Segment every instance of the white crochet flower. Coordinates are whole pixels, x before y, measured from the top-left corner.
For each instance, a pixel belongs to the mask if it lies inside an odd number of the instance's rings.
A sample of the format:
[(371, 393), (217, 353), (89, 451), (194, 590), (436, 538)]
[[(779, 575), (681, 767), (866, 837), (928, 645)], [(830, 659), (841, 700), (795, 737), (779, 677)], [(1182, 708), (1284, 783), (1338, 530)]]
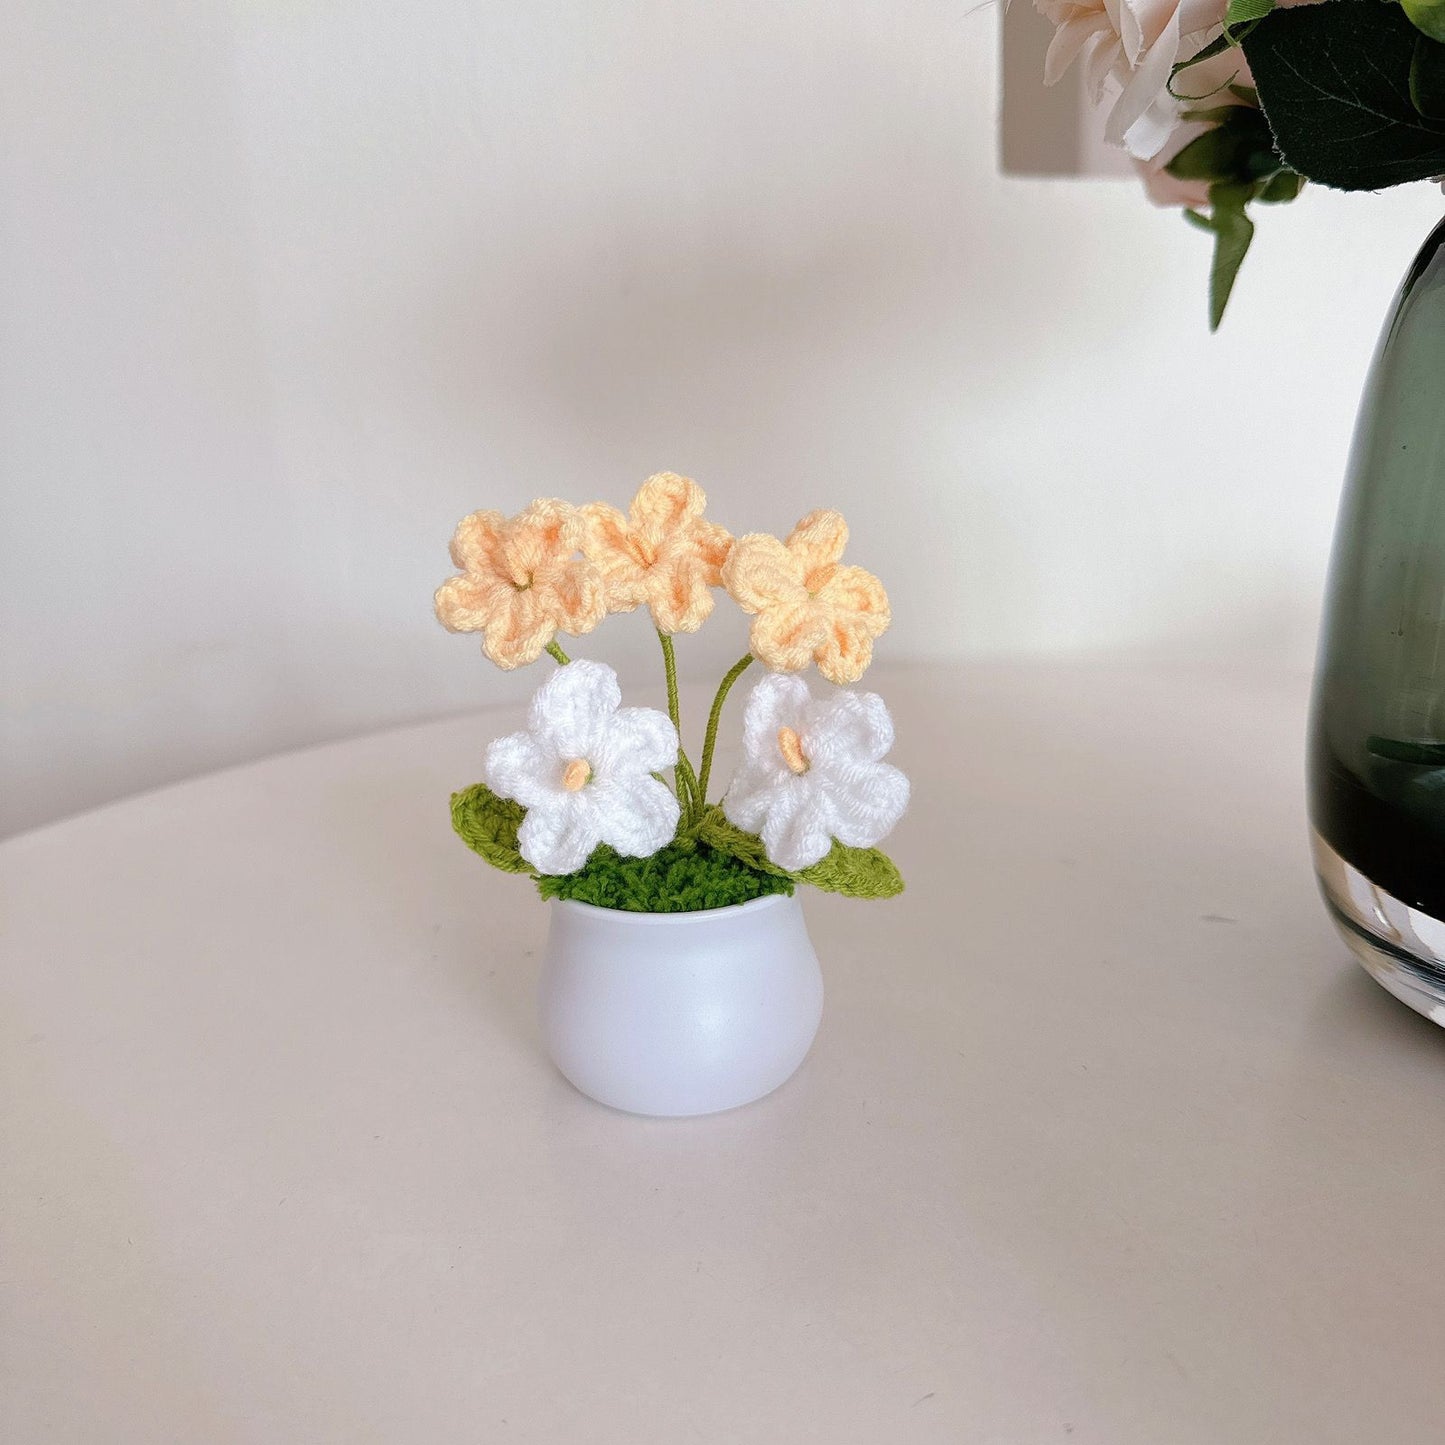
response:
[(827, 855), (835, 839), (851, 847), (869, 847), (883, 840), (906, 810), (910, 788), (905, 775), (882, 760), (894, 743), (892, 720), (882, 699), (875, 694), (836, 689), (815, 699), (801, 676), (777, 673), (761, 678), (748, 697), (744, 719), (744, 758), (722, 801), (725, 816), (738, 827), (760, 834), (770, 861), (792, 872), (808, 867)]
[(679, 737), (667, 715), (649, 708), (620, 708), (621, 692), (614, 669), (596, 661), (580, 660), (558, 668), (533, 696), (527, 730), (492, 741), (486, 755), (486, 782), (495, 794), (517, 801), (527, 810), (518, 835), (519, 853), (543, 874), (568, 874), (581, 868), (599, 843), (607, 843), (625, 856), (648, 857), (673, 839), (681, 810), (672, 790), (652, 775), (676, 763)]

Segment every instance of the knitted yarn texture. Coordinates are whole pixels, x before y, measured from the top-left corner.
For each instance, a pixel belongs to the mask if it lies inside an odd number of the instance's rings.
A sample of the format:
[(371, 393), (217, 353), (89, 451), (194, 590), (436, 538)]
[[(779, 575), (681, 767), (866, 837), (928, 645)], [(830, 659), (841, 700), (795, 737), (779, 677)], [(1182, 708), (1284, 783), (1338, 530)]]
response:
[(668, 716), (652, 708), (620, 708), (621, 692), (614, 669), (595, 661), (579, 660), (557, 669), (533, 697), (526, 730), (492, 741), (486, 755), (486, 783), (498, 797), (514, 800), (527, 810), (517, 834), (520, 855), (543, 874), (569, 874), (583, 867), (599, 844), (607, 844), (623, 856), (644, 857), (655, 853), (674, 838), (681, 810), (675, 794), (654, 775), (676, 763), (679, 737)]
[(724, 528), (703, 518), (706, 496), (694, 480), (672, 473), (659, 473), (647, 479), (637, 492), (626, 515), (606, 503), (594, 503), (580, 508), (583, 523), (582, 550), (602, 575), (608, 612), (629, 612), (647, 605), (657, 629), (668, 634), (697, 632), (715, 605), (712, 590), (721, 584), (721, 567), (733, 540)]
[(785, 541), (767, 534), (750, 534), (736, 539), (721, 572), (725, 587), (742, 609), (755, 617), (750, 633), (751, 651), (773, 671), (798, 672), (815, 661), (823, 677), (837, 685), (857, 682), (871, 662), (874, 642), (888, 627), (892, 618), (887, 595), (877, 577), (862, 568), (840, 562), (848, 539), (848, 527), (839, 512), (823, 510), (805, 515)]
[(882, 760), (892, 747), (895, 732), (887, 707), (877, 694), (835, 690), (815, 699), (802, 678), (774, 672), (760, 680), (749, 693), (744, 713), (744, 757), (723, 799), (723, 813), (735, 826), (760, 836), (770, 861), (791, 873), (808, 869), (831, 854), (835, 840), (849, 848), (868, 849), (885, 838), (906, 811), (911, 787), (903, 772)]
[(603, 578), (592, 562), (576, 557), (584, 527), (577, 509), (562, 501), (538, 499), (510, 520), (497, 511), (476, 511), (458, 523), (449, 552), (460, 573), (444, 582), (435, 594), (435, 613), (445, 628), (455, 632), (482, 632), (485, 656), (507, 671), (535, 661), (560, 629), (577, 637), (593, 630), (606, 614)]

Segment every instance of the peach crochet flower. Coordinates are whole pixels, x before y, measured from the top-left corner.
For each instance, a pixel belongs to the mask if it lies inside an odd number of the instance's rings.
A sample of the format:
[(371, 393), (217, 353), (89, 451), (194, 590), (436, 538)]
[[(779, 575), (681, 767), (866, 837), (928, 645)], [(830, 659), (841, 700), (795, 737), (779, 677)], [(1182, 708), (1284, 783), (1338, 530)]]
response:
[(743, 610), (756, 617), (751, 629), (751, 650), (770, 670), (796, 672), (815, 660), (823, 677), (838, 685), (857, 682), (871, 661), (873, 643), (887, 628), (892, 618), (886, 593), (877, 578), (860, 567), (840, 564), (849, 533), (845, 521), (839, 513), (822, 509), (804, 517), (785, 541), (763, 533), (737, 538), (722, 570), (724, 585)]
[(606, 614), (602, 579), (595, 565), (577, 557), (583, 526), (577, 508), (556, 500), (538, 499), (510, 520), (494, 510), (471, 513), (458, 524), (449, 551), (460, 573), (444, 582), (435, 595), (435, 615), (448, 630), (458, 632), (482, 631), (484, 653), (500, 667), (509, 670), (535, 661), (560, 629), (574, 636), (592, 631)]
[(658, 629), (667, 634), (697, 631), (713, 609), (712, 589), (721, 584), (720, 569), (733, 541), (725, 529), (702, 518), (707, 498), (695, 481), (670, 472), (650, 476), (637, 491), (626, 515), (606, 503), (594, 503), (579, 509), (583, 521), (582, 550), (601, 572), (609, 612), (629, 612), (646, 604)]

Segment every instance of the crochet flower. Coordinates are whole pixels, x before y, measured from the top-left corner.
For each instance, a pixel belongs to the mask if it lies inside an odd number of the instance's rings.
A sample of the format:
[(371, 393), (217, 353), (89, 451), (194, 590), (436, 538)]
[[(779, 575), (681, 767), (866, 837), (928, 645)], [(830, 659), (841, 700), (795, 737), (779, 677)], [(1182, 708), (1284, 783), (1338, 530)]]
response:
[(609, 612), (629, 612), (646, 604), (657, 627), (666, 634), (697, 631), (713, 609), (712, 589), (721, 584), (720, 569), (733, 540), (725, 529), (702, 518), (706, 500), (703, 490), (691, 479), (668, 472), (648, 477), (636, 494), (626, 516), (616, 508), (600, 502), (580, 508), (584, 528), (582, 550), (601, 572)]
[(887, 629), (891, 616), (887, 595), (877, 578), (860, 567), (840, 564), (849, 533), (845, 520), (836, 511), (814, 511), (800, 521), (785, 542), (765, 533), (737, 538), (722, 569), (724, 585), (744, 611), (756, 617), (751, 629), (751, 650), (770, 670), (796, 672), (815, 660), (823, 677), (837, 684), (857, 682), (871, 662), (873, 641)]
[(615, 672), (605, 664), (581, 659), (559, 668), (533, 696), (526, 730), (492, 741), (486, 754), (486, 782), (494, 793), (520, 803), (527, 811), (518, 833), (519, 853), (543, 874), (568, 874), (580, 869), (600, 842), (629, 857), (648, 857), (673, 839), (681, 810), (674, 794), (653, 775), (677, 762), (678, 735), (667, 715), (649, 708), (620, 708), (621, 692)]
[(723, 799), (724, 815), (737, 826), (760, 835), (770, 861), (784, 869), (797, 872), (823, 859), (835, 841), (854, 847), (871, 847), (885, 838), (906, 810), (911, 786), (902, 772), (881, 760), (891, 748), (894, 736), (891, 718), (880, 696), (839, 690), (815, 699), (803, 679), (775, 673), (762, 678), (749, 694), (744, 717), (744, 758)]
[(449, 551), (460, 573), (444, 582), (435, 595), (435, 615), (450, 632), (481, 631), (485, 655), (505, 670), (534, 662), (561, 629), (575, 636), (589, 632), (606, 616), (602, 580), (593, 564), (576, 556), (583, 528), (577, 509), (563, 502), (539, 498), (510, 520), (495, 511), (477, 511), (458, 523)]

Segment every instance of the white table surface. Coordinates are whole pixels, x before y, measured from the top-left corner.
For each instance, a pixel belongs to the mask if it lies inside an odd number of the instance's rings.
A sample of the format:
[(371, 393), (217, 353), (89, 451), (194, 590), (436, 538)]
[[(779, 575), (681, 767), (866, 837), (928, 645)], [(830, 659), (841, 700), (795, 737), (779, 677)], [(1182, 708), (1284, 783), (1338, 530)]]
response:
[(761, 1104), (700, 1121), (642, 1121), (588, 1103), (555, 1074), (540, 1051), (531, 1001), (547, 917), (524, 880), (490, 872), (449, 834), (447, 792), (476, 779), (483, 746), (516, 712), (454, 720), (277, 758), (129, 801), (0, 845), (3, 1277), (0, 1438), (21, 1445), (187, 1442), (545, 1442), (1085, 1445), (1408, 1445), (1445, 1439), (1445, 1034), (1389, 998), (1353, 965), (1321, 914), (1308, 868), (1301, 785), (1304, 679), (1078, 662), (873, 673), (894, 706), (917, 801), (891, 846), (911, 885), (893, 904), (806, 900), (829, 991), (819, 1042), (798, 1077)]

